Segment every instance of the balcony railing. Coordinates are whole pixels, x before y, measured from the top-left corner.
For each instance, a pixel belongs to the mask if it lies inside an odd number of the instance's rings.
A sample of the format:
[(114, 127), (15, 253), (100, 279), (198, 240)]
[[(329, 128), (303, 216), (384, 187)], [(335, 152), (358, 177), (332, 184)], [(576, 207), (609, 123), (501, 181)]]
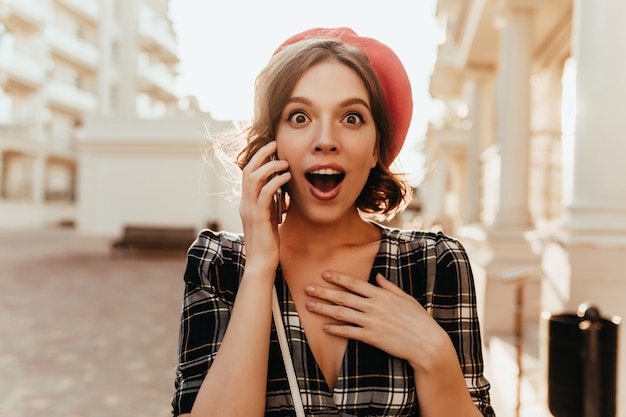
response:
[(45, 79), (45, 71), (40, 62), (24, 53), (18, 51), (14, 49), (12, 50), (0, 50), (0, 82), (5, 88), (14, 82), (23, 88), (31, 90), (37, 90), (42, 86)]
[(20, 123), (0, 123), (0, 138), (7, 139), (37, 141), (38, 138), (36, 126), (34, 124)]
[(165, 62), (178, 62), (177, 47), (176, 40), (167, 23), (164, 19), (152, 17), (151, 19), (148, 15), (141, 15), (139, 23), (139, 31), (144, 47), (150, 50), (154, 50), (160, 52), (162, 57)]
[(46, 96), (51, 104), (73, 113), (81, 115), (86, 113), (93, 112), (97, 107), (97, 99), (95, 94), (81, 89), (74, 85), (53, 79), (47, 82), (44, 88)]
[(92, 23), (92, 24), (96, 24), (100, 21), (102, 13), (102, 9), (100, 5), (97, 1), (93, 0), (56, 0), (61, 4), (74, 13), (88, 21)]
[(142, 82), (143, 89), (149, 92), (155, 92), (158, 96), (166, 101), (176, 99), (175, 82), (174, 76), (161, 66), (153, 65), (140, 61), (138, 64), (138, 74)]
[(49, 132), (47, 136), (46, 147), (49, 154), (58, 157), (71, 158), (75, 157), (76, 151), (74, 136), (74, 131), (68, 130), (64, 131)]
[(45, 23), (46, 11), (42, 2), (38, 0), (0, 0), (0, 21), (9, 27), (19, 29), (35, 32), (41, 29)]
[(45, 34), (50, 46), (56, 54), (88, 70), (93, 71), (97, 71), (100, 61), (100, 52), (96, 46), (74, 35), (59, 28), (51, 26), (47, 28)]

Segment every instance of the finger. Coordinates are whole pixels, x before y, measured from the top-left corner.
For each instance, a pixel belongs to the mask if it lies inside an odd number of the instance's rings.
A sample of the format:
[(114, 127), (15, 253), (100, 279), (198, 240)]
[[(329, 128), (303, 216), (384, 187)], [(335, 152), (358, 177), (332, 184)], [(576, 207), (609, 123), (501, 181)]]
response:
[(407, 295), (407, 293), (394, 283), (385, 278), (382, 274), (378, 273), (376, 276), (376, 281), (378, 285), (382, 288), (390, 291), (395, 294), (400, 295)]
[(366, 281), (344, 274), (334, 271), (324, 271), (322, 274), (322, 278), (328, 282), (345, 288), (354, 293), (369, 298), (375, 295), (377, 288)]
[(269, 202), (280, 187), (285, 184), (290, 180), (290, 174), (284, 175), (280, 175), (286, 173), (289, 166), (287, 160), (280, 160), (270, 161), (268, 157), (276, 151), (276, 144), (274, 140), (259, 149), (243, 169), (243, 191), (249, 201), (254, 203), (260, 199), (262, 203)]
[(411, 301), (419, 310), (426, 311), (419, 301), (418, 301), (410, 295), (405, 292), (404, 290), (394, 283), (385, 278), (382, 274), (376, 274), (376, 280), (379, 286), (384, 289), (387, 290), (395, 295), (402, 297), (407, 300)]
[(276, 176), (271, 178), (264, 184), (263, 184), (258, 192), (259, 194), (259, 200), (272, 200), (277, 191), (291, 179), (291, 172), (286, 171), (276, 175)]
[(331, 318), (343, 323), (348, 323), (360, 325), (362, 313), (348, 307), (330, 304), (313, 300), (308, 300), (305, 305), (309, 311)]
[(276, 152), (276, 141), (272, 141), (259, 149), (244, 168), (243, 170), (243, 174), (246, 179), (257, 183), (261, 186), (265, 184), (272, 175), (278, 174), (287, 170), (289, 166), (288, 162), (285, 160), (271, 160), (270, 156)]
[(247, 167), (251, 170), (255, 170), (269, 160), (271, 155), (276, 152), (277, 146), (276, 141), (272, 140), (257, 150), (248, 163), (244, 168), (244, 171)]
[(276, 192), (280, 187), (284, 185), (291, 179), (291, 175), (290, 171), (283, 171), (281, 172), (277, 172), (275, 176), (270, 179), (267, 183), (267, 184), (271, 186), (268, 188), (273, 188), (272, 194)]
[(250, 218), (255, 218), (262, 221), (268, 218), (277, 223), (278, 221), (275, 208), (275, 204), (282, 204), (282, 201), (275, 201), (274, 197), (280, 188), (292, 178), (290, 172), (283, 172), (269, 181), (258, 189), (251, 187), (244, 193), (245, 199), (243, 196), (240, 204), (240, 215), (244, 214)]
[(322, 325), (322, 328), (326, 333), (341, 337), (348, 339), (352, 339), (356, 340), (365, 341), (365, 331), (362, 327), (345, 324), (340, 324), (326, 323)]
[(345, 291), (326, 288), (314, 285), (307, 285), (305, 288), (305, 293), (310, 296), (323, 300), (335, 305), (344, 306), (360, 311), (365, 311), (367, 304), (366, 299), (358, 295)]

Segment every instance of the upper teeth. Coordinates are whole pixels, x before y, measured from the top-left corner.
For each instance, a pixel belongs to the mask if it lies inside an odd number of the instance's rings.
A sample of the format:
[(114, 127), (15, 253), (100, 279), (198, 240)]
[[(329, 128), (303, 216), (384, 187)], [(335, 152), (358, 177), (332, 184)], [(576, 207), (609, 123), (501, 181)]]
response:
[(341, 172), (337, 170), (329, 168), (324, 168), (322, 169), (315, 170), (311, 172), (310, 173), (310, 174), (321, 175), (334, 175), (341, 174)]

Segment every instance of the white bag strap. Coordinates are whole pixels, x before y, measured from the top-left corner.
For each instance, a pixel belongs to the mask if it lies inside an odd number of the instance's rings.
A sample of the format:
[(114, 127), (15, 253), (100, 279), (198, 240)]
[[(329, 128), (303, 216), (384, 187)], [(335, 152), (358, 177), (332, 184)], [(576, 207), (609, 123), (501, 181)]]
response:
[(290, 353), (287, 339), (278, 300), (276, 288), (274, 286), (272, 297), (272, 313), (278, 338), (283, 360), (286, 370), (290, 389), (296, 414), (296, 417), (305, 417), (304, 408), (297, 381), (293, 362)]

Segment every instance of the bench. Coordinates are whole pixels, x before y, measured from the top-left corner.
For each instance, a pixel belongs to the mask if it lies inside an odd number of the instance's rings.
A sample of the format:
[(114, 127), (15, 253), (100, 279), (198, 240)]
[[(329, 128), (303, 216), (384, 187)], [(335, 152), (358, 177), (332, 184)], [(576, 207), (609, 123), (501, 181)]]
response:
[(165, 227), (145, 226), (129, 225), (124, 227), (121, 238), (113, 242), (112, 247), (113, 254), (125, 254), (129, 252), (133, 249), (147, 251), (175, 251), (179, 252), (187, 250), (196, 238), (197, 232), (193, 227)]

